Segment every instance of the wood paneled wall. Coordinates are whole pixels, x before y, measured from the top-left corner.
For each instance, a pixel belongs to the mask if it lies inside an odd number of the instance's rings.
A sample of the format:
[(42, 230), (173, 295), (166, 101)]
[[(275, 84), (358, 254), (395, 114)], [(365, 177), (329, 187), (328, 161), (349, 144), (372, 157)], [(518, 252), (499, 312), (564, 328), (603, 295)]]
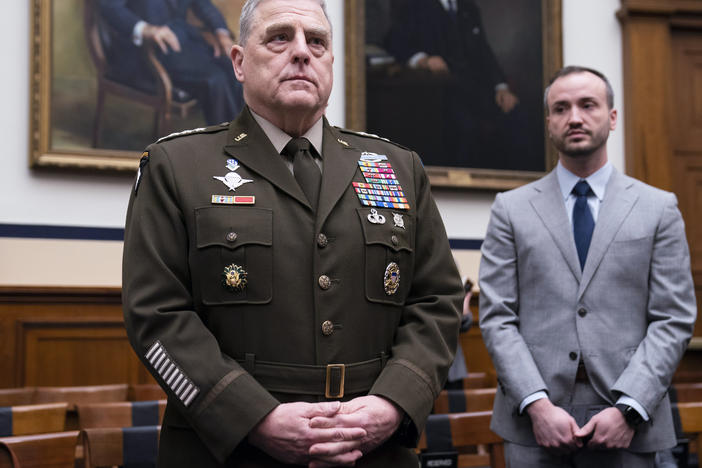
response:
[[(650, 184), (676, 193), (685, 222), (691, 252), (692, 268), (699, 310), (702, 303), (702, 217), (700, 213), (702, 205), (702, 3), (698, 0), (622, 0), (618, 16), (623, 26), (624, 85), (626, 109), (626, 155), (627, 173)], [(694, 336), (702, 338), (702, 320), (697, 320)]]
[(14, 288), (2, 287), (0, 291), (0, 387), (86, 385), (118, 383), (149, 383), (153, 381), (130, 347), (123, 324), (119, 289), (66, 288)]

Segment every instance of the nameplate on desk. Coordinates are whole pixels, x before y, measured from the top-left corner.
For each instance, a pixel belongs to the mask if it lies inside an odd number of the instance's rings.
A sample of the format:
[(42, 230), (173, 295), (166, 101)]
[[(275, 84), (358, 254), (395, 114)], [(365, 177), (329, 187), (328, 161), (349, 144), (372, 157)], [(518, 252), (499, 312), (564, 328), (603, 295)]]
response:
[(419, 454), (421, 468), (458, 468), (458, 452), (454, 451), (449, 451), (447, 452), (427, 452)]

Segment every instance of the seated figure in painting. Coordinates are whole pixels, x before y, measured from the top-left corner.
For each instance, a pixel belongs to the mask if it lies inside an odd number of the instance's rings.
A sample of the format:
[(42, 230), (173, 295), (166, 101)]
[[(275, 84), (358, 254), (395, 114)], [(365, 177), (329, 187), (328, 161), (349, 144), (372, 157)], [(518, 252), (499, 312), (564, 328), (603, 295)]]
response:
[[(111, 78), (133, 87), (147, 91), (154, 88), (153, 78), (143, 60), (141, 48), (149, 44), (153, 45), (158, 59), (169, 73), (174, 86), (197, 98), (202, 106), (206, 123), (212, 125), (231, 120), (243, 109), (243, 98), (240, 84), (235, 78), (229, 57), (234, 40), (220, 11), (208, 0), (98, 0), (102, 21), (106, 27), (103, 41), (110, 68)], [(211, 34), (212, 40), (206, 41), (201, 30), (187, 20), (189, 10)]]
[[(413, 91), (415, 101), (425, 100), (440, 103), (438, 111), (444, 116), (441, 140), (445, 142), (442, 150), (426, 154), (426, 164), (446, 166), (509, 168), (510, 154), (515, 150), (507, 146), (519, 133), (519, 120), (522, 116), (518, 98), (511, 90), (485, 34), (479, 8), (474, 0), (391, 0), (392, 23), (386, 37), (385, 48), (397, 62), (406, 66), (405, 73), (423, 77), (423, 82), (436, 84), (424, 88), (427, 93)], [(477, 158), (481, 154), (490, 154), (490, 161)]]

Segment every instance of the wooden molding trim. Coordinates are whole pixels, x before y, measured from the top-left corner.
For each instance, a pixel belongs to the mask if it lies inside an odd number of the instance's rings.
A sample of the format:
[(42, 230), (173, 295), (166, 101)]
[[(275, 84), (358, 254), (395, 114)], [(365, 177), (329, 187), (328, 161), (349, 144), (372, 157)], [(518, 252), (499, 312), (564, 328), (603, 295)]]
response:
[(702, 14), (702, 4), (697, 0), (621, 0), (621, 8), (617, 13), (620, 19), (628, 16), (643, 15), (671, 16), (677, 14)]
[(121, 288), (103, 287), (46, 287), (24, 286), (0, 286), (0, 303), (82, 303), (105, 304), (117, 304), (121, 303)]

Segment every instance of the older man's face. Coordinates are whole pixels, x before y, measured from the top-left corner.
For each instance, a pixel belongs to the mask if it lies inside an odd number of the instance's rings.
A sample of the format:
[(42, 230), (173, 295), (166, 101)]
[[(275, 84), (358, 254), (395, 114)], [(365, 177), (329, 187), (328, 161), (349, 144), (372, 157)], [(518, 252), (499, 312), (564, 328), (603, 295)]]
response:
[(263, 0), (256, 9), (249, 37), (240, 54), (233, 54), (235, 73), (243, 84), (245, 101), (253, 110), (265, 116), (276, 113), (293, 112), (302, 112), (322, 115), (327, 105), (333, 82), (332, 66), (333, 58), (331, 47), (331, 27), (318, 2), (311, 0)]

